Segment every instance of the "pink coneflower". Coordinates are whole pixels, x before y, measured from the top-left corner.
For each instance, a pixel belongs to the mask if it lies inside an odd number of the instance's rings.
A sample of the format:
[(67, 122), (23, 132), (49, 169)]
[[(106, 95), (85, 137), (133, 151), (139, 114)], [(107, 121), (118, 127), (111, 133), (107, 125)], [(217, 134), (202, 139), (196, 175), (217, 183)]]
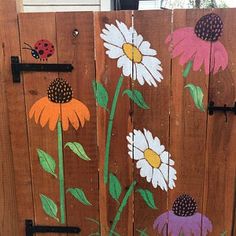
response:
[(189, 235), (198, 236), (200, 235), (205, 236), (212, 231), (212, 224), (210, 220), (205, 216), (197, 212), (197, 205), (194, 199), (190, 195), (183, 194), (175, 200), (171, 211), (168, 211), (159, 216), (155, 221), (153, 226), (160, 234), (164, 235), (177, 236), (181, 235), (187, 236)]
[(192, 66), (194, 71), (198, 71), (201, 67), (203, 63), (204, 65), (206, 74), (209, 74), (210, 72), (217, 73), (221, 67), (222, 71), (227, 67), (228, 63), (228, 56), (227, 52), (222, 43), (218, 41), (223, 31), (223, 23), (220, 17), (214, 13), (210, 13), (200, 18), (196, 24), (195, 28), (191, 27), (187, 27), (178, 29), (168, 36), (165, 42), (169, 44), (169, 49), (171, 52), (173, 58), (180, 56), (179, 63), (183, 65), (187, 64), (183, 76), (186, 78)]

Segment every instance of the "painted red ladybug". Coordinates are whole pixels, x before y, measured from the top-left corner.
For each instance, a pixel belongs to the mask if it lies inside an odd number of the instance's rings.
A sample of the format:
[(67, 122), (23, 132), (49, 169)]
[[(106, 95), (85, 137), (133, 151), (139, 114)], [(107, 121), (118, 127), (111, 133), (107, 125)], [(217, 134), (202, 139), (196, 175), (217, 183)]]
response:
[(52, 56), (55, 50), (55, 49), (52, 43), (49, 41), (45, 39), (41, 39), (35, 43), (34, 48), (33, 47), (26, 43), (24, 43), (27, 47), (22, 48), (25, 49), (31, 50), (31, 53), (34, 58), (37, 59), (43, 60), (43, 61)]

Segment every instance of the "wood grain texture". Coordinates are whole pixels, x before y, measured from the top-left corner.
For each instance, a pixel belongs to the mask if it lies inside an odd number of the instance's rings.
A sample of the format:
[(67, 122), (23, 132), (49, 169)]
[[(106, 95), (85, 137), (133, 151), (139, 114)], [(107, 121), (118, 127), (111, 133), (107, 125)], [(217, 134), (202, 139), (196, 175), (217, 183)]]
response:
[[(173, 203), (178, 196), (182, 194), (189, 194), (194, 198), (198, 206), (198, 212), (203, 213), (203, 200), (204, 184), (205, 162), (206, 128), (207, 130), (207, 112), (202, 112), (195, 107), (193, 100), (189, 93), (188, 89), (184, 88), (189, 82), (202, 88), (204, 95), (204, 104), (206, 109), (208, 98), (208, 84), (209, 76), (205, 75), (205, 71), (202, 67), (200, 71), (193, 72), (192, 68), (186, 80), (182, 75), (184, 68), (179, 63), (179, 58), (172, 59), (171, 92), (170, 121), (170, 152), (175, 162), (175, 166), (177, 174), (176, 188), (172, 191), (169, 192), (168, 201), (168, 207), (171, 211)], [(173, 19), (173, 31), (179, 28), (186, 27), (194, 27), (199, 18), (210, 11), (204, 10), (174, 10)]]
[[(32, 201), (30, 181), (29, 164), (29, 157), (27, 149), (28, 144), (26, 132), (27, 132), (24, 112), (25, 108), (24, 107), (23, 86), (22, 85), (15, 86), (12, 82), (10, 59), (11, 55), (20, 55), (19, 40), (19, 35), (17, 21), (17, 17), (16, 2), (12, 0), (8, 1), (0, 0), (0, 20), (1, 24), (0, 31), (0, 43), (1, 47), (0, 54), (0, 111), (0, 160), (1, 170), (0, 179), (1, 183), (0, 196), (0, 219), (1, 223), (0, 230), (0, 235), (10, 235), (14, 236), (23, 235), (24, 229), (24, 218), (32, 216), (33, 211), (31, 205)], [(24, 206), (29, 204), (29, 207), (23, 211)], [(23, 145), (26, 149), (22, 149)]]
[[(73, 65), (74, 69), (72, 73), (60, 73), (59, 76), (67, 80), (71, 85), (73, 89), (74, 98), (78, 99), (88, 107), (91, 115), (90, 121), (85, 123), (84, 128), (80, 127), (77, 132), (71, 125), (68, 131), (64, 132), (63, 140), (64, 144), (71, 141), (74, 142), (76, 141), (82, 144), (91, 161), (85, 161), (79, 158), (67, 148), (65, 150), (65, 183), (66, 189), (73, 187), (81, 188), (85, 193), (92, 206), (85, 206), (78, 201), (68, 193), (66, 197), (67, 201), (67, 219), (68, 225), (78, 225), (82, 230), (80, 235), (86, 236), (92, 233), (99, 232), (99, 226), (85, 218), (88, 217), (99, 221), (99, 209), (98, 174), (97, 143), (97, 131), (96, 102), (93, 93), (92, 82), (95, 77), (94, 49), (93, 18), (93, 13), (89, 13), (57, 13), (56, 16), (57, 34), (58, 56), (58, 63), (70, 63)], [(74, 29), (78, 29), (79, 33), (78, 37), (73, 37), (72, 34)]]
[[(207, 163), (205, 185), (205, 191), (204, 206), (205, 214), (212, 220), (213, 226), (213, 231), (211, 235), (218, 235), (226, 230), (227, 235), (235, 235), (233, 231), (235, 191), (235, 181), (236, 161), (235, 157), (236, 153), (235, 139), (236, 135), (236, 123), (234, 114), (228, 114), (228, 123), (225, 122), (225, 117), (223, 113), (218, 113), (208, 117), (207, 142), (207, 148), (206, 157)], [(222, 37), (218, 40), (225, 46), (229, 56), (229, 64), (226, 70), (210, 76), (209, 93), (209, 101), (214, 101), (216, 105), (221, 106), (225, 104), (228, 106), (233, 106), (236, 99), (236, 92), (235, 88), (236, 84), (235, 75), (236, 77), (235, 54), (236, 46), (232, 39), (236, 36), (236, 26), (231, 22), (235, 22), (236, 18), (234, 9), (222, 9), (213, 11), (220, 16), (224, 24), (224, 29)]]
[[(35, 124), (34, 118), (29, 119), (29, 111), (32, 105), (41, 98), (47, 96), (47, 89), (50, 82), (54, 79), (58, 77), (58, 73), (53, 73), (38, 72), (34, 73), (23, 73), (23, 79), (25, 95), (25, 102), (27, 118), (28, 133), (31, 169), (33, 192), (33, 198), (35, 215), (34, 218), (36, 224), (49, 225), (59, 225), (57, 221), (46, 215), (42, 207), (40, 198), (40, 194), (44, 194), (53, 200), (57, 205), (59, 211), (59, 181), (54, 177), (43, 170), (39, 162), (36, 150), (39, 148), (43, 150), (53, 157), (56, 162), (56, 172), (58, 172), (57, 136), (56, 130), (52, 132), (49, 129), (47, 124), (43, 129), (40, 125)], [(55, 47), (55, 54), (47, 61), (53, 63), (57, 63), (56, 25), (56, 18), (55, 13), (50, 13), (46, 14), (19, 14), (21, 49), (25, 46), (24, 43), (25, 42), (33, 46), (39, 39), (48, 39)], [(47, 63), (48, 62), (39, 61), (33, 58), (30, 51), (22, 49), (22, 61), (26, 63)], [(58, 212), (58, 216), (60, 216), (60, 212)], [(59, 235), (55, 233), (54, 236)]]
[[(134, 128), (143, 131), (144, 128), (150, 131), (154, 137), (158, 137), (163, 145), (165, 146), (166, 151), (169, 151), (169, 115), (170, 93), (171, 60), (167, 49), (163, 46), (167, 35), (171, 34), (171, 11), (134, 11), (134, 27), (137, 32), (143, 36), (144, 40), (149, 42), (151, 44), (150, 48), (155, 49), (157, 53), (156, 57), (160, 60), (163, 68), (162, 74), (164, 79), (159, 83), (157, 87), (149, 86), (146, 82), (143, 86), (139, 85), (138, 81), (134, 81), (133, 88), (141, 91), (150, 109), (145, 110), (140, 108), (136, 105), (134, 105), (134, 111), (133, 116)], [(134, 175), (138, 182), (137, 188), (141, 188), (150, 190), (153, 193), (156, 205), (158, 209), (156, 210), (149, 208), (138, 193), (135, 194), (135, 200), (134, 223), (135, 227), (134, 235), (140, 235), (137, 230), (142, 230), (146, 228), (147, 235), (157, 235), (153, 228), (153, 224), (156, 217), (162, 213), (167, 211), (167, 202), (168, 192), (162, 190), (159, 186), (155, 189), (152, 184), (147, 182), (146, 179), (140, 176), (140, 170), (134, 166)]]
[[(130, 84), (129, 79), (125, 77), (123, 83), (121, 90), (121, 93), (118, 99), (118, 103), (114, 120), (112, 133), (109, 166), (109, 171), (116, 175), (119, 179), (123, 188), (123, 193), (120, 199), (124, 198), (124, 193), (128, 188), (132, 182), (133, 177), (132, 174), (132, 162), (128, 159), (126, 135), (131, 131), (130, 102), (121, 95), (124, 89), (130, 88)], [(122, 72), (121, 70), (116, 67), (117, 60), (110, 59), (105, 53), (105, 49), (103, 45), (103, 41), (100, 37), (100, 33), (105, 26), (105, 24), (116, 24), (115, 21), (118, 20), (124, 22), (127, 26), (131, 27), (131, 12), (127, 11), (122, 12), (107, 12), (95, 13), (95, 44), (96, 66), (96, 80), (104, 85), (109, 94), (109, 102), (108, 107), (110, 108), (118, 80)], [(105, 147), (107, 130), (107, 126), (109, 119), (109, 114), (104, 109), (97, 107), (98, 142), (99, 162), (99, 193), (101, 232), (102, 235), (108, 235), (108, 231), (118, 209), (118, 203), (112, 199), (108, 192), (108, 185), (105, 187), (103, 177), (104, 165)], [(122, 213), (120, 221), (117, 225), (116, 230), (120, 235), (132, 235), (133, 231), (133, 203), (132, 196), (129, 200), (127, 205)]]

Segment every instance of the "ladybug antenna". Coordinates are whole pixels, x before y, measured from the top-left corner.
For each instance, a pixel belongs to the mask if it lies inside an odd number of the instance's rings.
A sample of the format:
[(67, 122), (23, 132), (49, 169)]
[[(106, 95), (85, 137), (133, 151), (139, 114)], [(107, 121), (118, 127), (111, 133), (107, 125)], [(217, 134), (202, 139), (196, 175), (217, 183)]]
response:
[(24, 49), (33, 50), (32, 46), (24, 42), (25, 45), (29, 47), (24, 47), (21, 49)]

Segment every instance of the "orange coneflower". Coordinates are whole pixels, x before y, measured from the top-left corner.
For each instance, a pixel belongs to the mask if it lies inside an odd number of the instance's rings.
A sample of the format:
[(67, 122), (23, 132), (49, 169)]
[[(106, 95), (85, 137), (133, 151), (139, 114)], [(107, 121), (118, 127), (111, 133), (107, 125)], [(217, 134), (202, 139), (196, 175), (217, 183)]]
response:
[(47, 92), (48, 96), (42, 98), (35, 103), (31, 108), (29, 114), (30, 119), (34, 116), (36, 124), (39, 122), (43, 128), (49, 122), (49, 128), (52, 132), (54, 130), (57, 124), (58, 120), (60, 120), (62, 124), (62, 127), (64, 131), (68, 130), (69, 126), (69, 121), (75, 129), (78, 129), (80, 125), (83, 127), (86, 120), (88, 121), (90, 118), (90, 114), (88, 109), (83, 103), (78, 100), (73, 98), (73, 94), (72, 89), (70, 85), (65, 79), (57, 78), (51, 82), (48, 88)]

